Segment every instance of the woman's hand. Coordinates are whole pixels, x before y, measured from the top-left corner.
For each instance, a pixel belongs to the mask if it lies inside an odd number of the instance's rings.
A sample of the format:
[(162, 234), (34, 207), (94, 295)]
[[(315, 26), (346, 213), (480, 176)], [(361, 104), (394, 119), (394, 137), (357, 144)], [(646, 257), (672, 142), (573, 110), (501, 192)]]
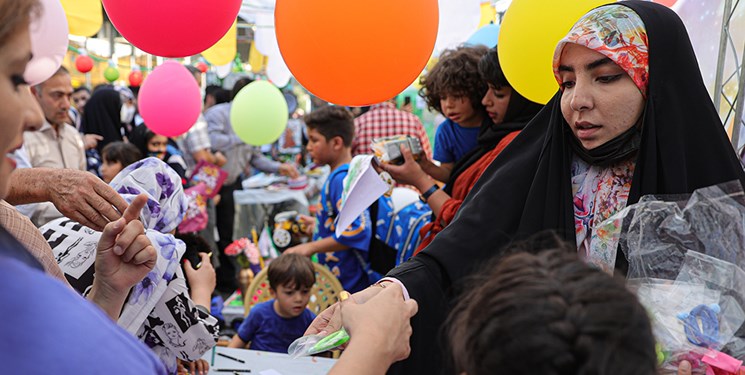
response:
[[(184, 375), (188, 374), (193, 375), (207, 375), (209, 369), (209, 365), (207, 361), (203, 359), (199, 359), (193, 362), (186, 362), (179, 359), (178, 360), (177, 375)], [(186, 365), (190, 368), (187, 370)]]
[(210, 260), (210, 256), (206, 253), (199, 253), (201, 260), (201, 265), (199, 269), (195, 270), (189, 261), (190, 260), (185, 260), (185, 275), (189, 282), (191, 299), (197, 304), (202, 306), (209, 307), (210, 305), (211, 296), (216, 286), (216, 274)]
[(398, 165), (384, 163), (381, 165), (382, 169), (389, 173), (397, 182), (401, 184), (412, 185), (421, 190), (423, 186), (431, 185), (431, 181), (428, 175), (424, 171), (418, 162), (414, 160), (413, 156), (408, 148), (402, 145), (400, 149), (404, 159), (404, 164)]
[(281, 175), (287, 176), (293, 179), (297, 178), (299, 177), (299, 173), (295, 165), (287, 163), (284, 163), (279, 166), (278, 173)]
[(407, 358), (410, 352), (410, 337), (413, 331), (409, 320), (417, 313), (418, 307), (416, 301), (412, 300), (404, 301), (401, 287), (393, 283), (387, 283), (385, 288), (362, 305), (349, 298), (341, 304), (342, 323), (349, 333), (351, 338), (350, 346), (359, 343), (369, 348), (375, 348), (376, 354), (380, 355), (380, 360), (386, 361), (389, 365), (397, 361)]
[[(318, 334), (324, 336), (337, 331), (342, 327), (342, 319), (340, 314), (339, 303), (337, 302), (320, 313), (312, 322), (304, 334), (305, 336)], [(381, 292), (384, 288), (376, 284), (365, 289), (350, 296), (353, 301), (358, 304), (362, 304)], [(391, 284), (390, 282), (383, 282), (387, 286)]]

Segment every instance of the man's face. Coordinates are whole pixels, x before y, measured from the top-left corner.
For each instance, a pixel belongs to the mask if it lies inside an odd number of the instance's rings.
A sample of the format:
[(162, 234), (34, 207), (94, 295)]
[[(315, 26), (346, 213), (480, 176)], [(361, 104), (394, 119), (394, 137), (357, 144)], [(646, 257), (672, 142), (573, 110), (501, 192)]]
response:
[(54, 76), (41, 84), (36, 92), (36, 97), (44, 113), (46, 120), (51, 124), (57, 126), (62, 125), (68, 122), (68, 112), (70, 108), (70, 101), (73, 90), (70, 77), (68, 74), (61, 73)]

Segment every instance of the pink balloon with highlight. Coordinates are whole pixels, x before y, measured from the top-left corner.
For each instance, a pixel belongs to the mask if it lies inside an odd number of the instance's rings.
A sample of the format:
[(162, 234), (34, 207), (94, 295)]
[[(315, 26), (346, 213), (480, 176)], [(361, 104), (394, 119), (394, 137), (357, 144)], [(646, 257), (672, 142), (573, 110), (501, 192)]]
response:
[(34, 19), (30, 25), (31, 41), (33, 58), (28, 64), (24, 76), (25, 80), (32, 86), (43, 82), (52, 76), (60, 67), (67, 51), (68, 43), (68, 22), (63, 8), (59, 0), (41, 0), (42, 9), (41, 16)]
[(157, 134), (169, 137), (175, 137), (187, 132), (197, 120), (201, 111), (201, 96), (200, 89), (191, 73), (180, 64), (174, 61), (168, 61), (155, 68), (147, 77), (141, 87), (138, 98), (140, 114), (148, 128)]

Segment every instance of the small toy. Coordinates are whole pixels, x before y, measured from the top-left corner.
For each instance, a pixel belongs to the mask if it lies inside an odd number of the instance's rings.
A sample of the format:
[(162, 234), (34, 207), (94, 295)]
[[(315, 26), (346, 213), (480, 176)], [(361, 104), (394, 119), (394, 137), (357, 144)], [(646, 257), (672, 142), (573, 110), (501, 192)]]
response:
[(709, 348), (716, 347), (719, 343), (719, 321), (717, 315), (721, 310), (718, 304), (706, 305), (701, 304), (693, 308), (690, 313), (681, 313), (677, 317), (684, 322), (684, 330), (688, 341), (695, 345)]
[(380, 138), (374, 139), (371, 146), (375, 156), (380, 162), (399, 165), (404, 163), (404, 159), (399, 147), (403, 146), (407, 146), (416, 160), (418, 160), (423, 151), (420, 140), (414, 137), (406, 135)]
[(302, 243), (304, 238), (306, 237), (307, 227), (304, 223), (299, 220), (297, 211), (285, 211), (274, 216), (274, 227), (272, 239), (278, 250), (283, 251), (288, 248)]
[[(292, 359), (311, 355), (335, 349), (343, 345), (349, 341), (350, 337), (346, 330), (342, 327), (341, 329), (328, 335), (325, 337), (321, 337), (318, 335), (312, 335), (300, 337), (291, 344), (288, 349), (288, 353)], [(350, 296), (348, 292), (343, 291), (339, 293), (341, 301), (346, 300)]]

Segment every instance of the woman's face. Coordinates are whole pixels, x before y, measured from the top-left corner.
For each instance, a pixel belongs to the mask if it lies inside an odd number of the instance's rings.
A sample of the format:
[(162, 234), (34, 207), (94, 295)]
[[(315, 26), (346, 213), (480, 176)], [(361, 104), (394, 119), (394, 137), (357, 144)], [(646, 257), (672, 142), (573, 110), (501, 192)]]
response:
[(147, 143), (148, 152), (152, 155), (160, 159), (164, 159), (168, 142), (167, 137), (160, 135), (154, 135)]
[(499, 124), (503, 122), (509, 104), (512, 91), (512, 88), (508, 86), (503, 86), (497, 89), (493, 84), (488, 84), (488, 89), (482, 100), (482, 104), (485, 106), (488, 115), (494, 124)]
[(22, 135), (24, 130), (33, 130), (41, 126), (43, 120), (40, 109), (23, 77), (27, 64), (31, 57), (31, 49), (28, 23), (21, 25), (8, 39), (6, 43), (0, 47), (0, 112), (2, 116), (0, 120), (0, 150), (5, 156), (0, 166), (0, 200), (6, 196), (10, 176), (16, 165), (15, 161), (7, 156), (22, 146), (23, 139)]
[(626, 72), (611, 60), (598, 52), (577, 44), (567, 43), (562, 51), (559, 67), (559, 76), (563, 93), (561, 99), (561, 108), (563, 116), (575, 136), (588, 151), (606, 143), (634, 126), (641, 116), (644, 106), (644, 99), (640, 91)]

